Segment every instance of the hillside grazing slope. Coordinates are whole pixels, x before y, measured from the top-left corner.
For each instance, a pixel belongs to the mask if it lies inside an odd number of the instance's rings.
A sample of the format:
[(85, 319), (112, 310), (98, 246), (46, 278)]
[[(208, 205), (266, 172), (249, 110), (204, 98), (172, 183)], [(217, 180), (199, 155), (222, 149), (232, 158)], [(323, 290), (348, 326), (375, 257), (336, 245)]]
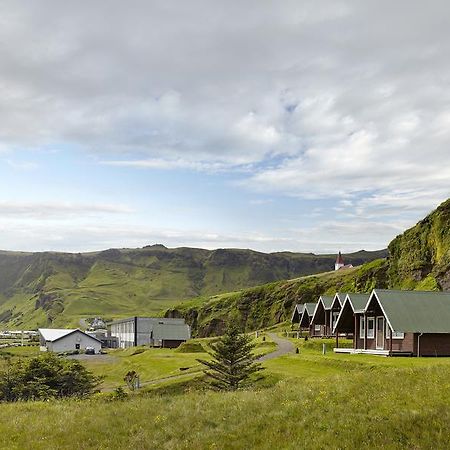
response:
[[(237, 290), (275, 281), (325, 271), (334, 265), (335, 255), (300, 254), (287, 252), (268, 254), (248, 250), (232, 249), (207, 250), (190, 248), (179, 248), (169, 249), (161, 245), (154, 245), (138, 249), (112, 249), (101, 252), (80, 254), (58, 253), (30, 253), (0, 252), (0, 322), (4, 328), (35, 328), (39, 326), (78, 326), (80, 319), (101, 316), (107, 319), (135, 315), (154, 315), (183, 300)], [(345, 255), (346, 261), (356, 265), (383, 256), (386, 252), (361, 252)]]
[(369, 292), (374, 288), (387, 288), (429, 290), (450, 290), (450, 200), (447, 200), (434, 211), (416, 225), (395, 238), (388, 246), (389, 254), (388, 259), (382, 259), (367, 263), (358, 268), (273, 283), (224, 295), (195, 300), (169, 309), (165, 314), (170, 317), (184, 316), (192, 326), (194, 331), (200, 336), (220, 334), (227, 325), (232, 322), (240, 325), (242, 329), (251, 330), (269, 326), (285, 320), (289, 320), (295, 303), (315, 302), (318, 296), (325, 293), (332, 294), (337, 291), (348, 292)]

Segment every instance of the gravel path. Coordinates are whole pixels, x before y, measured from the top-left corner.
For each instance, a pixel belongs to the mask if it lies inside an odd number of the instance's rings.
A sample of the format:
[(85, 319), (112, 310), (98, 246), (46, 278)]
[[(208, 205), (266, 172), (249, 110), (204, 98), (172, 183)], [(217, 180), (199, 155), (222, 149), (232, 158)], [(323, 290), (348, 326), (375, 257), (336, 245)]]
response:
[(268, 333), (269, 337), (278, 345), (278, 349), (273, 352), (263, 356), (258, 361), (264, 361), (276, 358), (290, 353), (294, 353), (295, 349), (294, 345), (291, 341), (281, 338), (273, 333)]

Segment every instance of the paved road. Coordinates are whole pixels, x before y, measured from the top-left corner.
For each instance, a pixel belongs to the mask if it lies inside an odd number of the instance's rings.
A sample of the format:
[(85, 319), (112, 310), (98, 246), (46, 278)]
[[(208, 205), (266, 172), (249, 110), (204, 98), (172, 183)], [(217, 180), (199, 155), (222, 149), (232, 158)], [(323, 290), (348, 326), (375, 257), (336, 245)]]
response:
[(278, 347), (276, 351), (263, 356), (258, 361), (264, 361), (276, 358), (290, 353), (294, 353), (295, 349), (294, 344), (290, 341), (279, 337), (273, 333), (268, 333), (269, 337), (276, 343)]

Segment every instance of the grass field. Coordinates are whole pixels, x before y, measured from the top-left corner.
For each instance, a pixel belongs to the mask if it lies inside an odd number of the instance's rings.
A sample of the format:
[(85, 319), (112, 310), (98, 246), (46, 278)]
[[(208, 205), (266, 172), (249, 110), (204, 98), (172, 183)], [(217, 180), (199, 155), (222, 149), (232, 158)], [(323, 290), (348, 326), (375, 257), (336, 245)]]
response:
[[(19, 449), (79, 448), (150, 449), (247, 449), (251, 448), (274, 449), (304, 448), (309, 449), (358, 449), (371, 448), (450, 449), (450, 358), (388, 358), (366, 355), (321, 354), (321, 345), (332, 341), (311, 340), (306, 343), (294, 339), (300, 350), (300, 354), (292, 354), (264, 362), (266, 380), (257, 383), (255, 388), (234, 393), (217, 393), (205, 389), (205, 385), (194, 373), (146, 388), (122, 401), (112, 401), (109, 394), (102, 394), (87, 401), (68, 401), (4, 404), (0, 407), (0, 448)], [(179, 367), (186, 366), (195, 373), (195, 359), (205, 354), (179, 351), (150, 349), (142, 352), (138, 349), (111, 352), (111, 360), (104, 366), (87, 363), (96, 373), (111, 372), (105, 386), (113, 386), (127, 369), (137, 367), (145, 377), (164, 378), (179, 373)], [(269, 352), (273, 347), (273, 343), (260, 341), (260, 351)], [(22, 349), (23, 356), (31, 356), (33, 352)]]

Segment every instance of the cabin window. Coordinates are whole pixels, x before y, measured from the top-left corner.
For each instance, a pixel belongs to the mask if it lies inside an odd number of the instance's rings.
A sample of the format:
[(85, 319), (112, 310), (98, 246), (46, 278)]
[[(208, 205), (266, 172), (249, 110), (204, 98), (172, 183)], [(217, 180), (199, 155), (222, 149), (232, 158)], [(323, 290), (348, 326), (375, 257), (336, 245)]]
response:
[(80, 349), (80, 344), (78, 343), (79, 344), (75, 344), (75, 349), (78, 350)]
[(359, 325), (360, 323), (360, 338), (363, 339), (364, 339), (365, 335), (364, 328), (365, 327), (364, 318), (362, 315), (360, 318)]
[(320, 332), (321, 330), (321, 325), (315, 325), (314, 327), (314, 331), (316, 332)]
[(373, 317), (369, 317), (368, 319), (367, 317), (367, 338), (372, 339), (374, 338), (375, 334), (375, 320)]
[[(399, 332), (393, 331), (392, 334), (392, 338), (395, 339), (404, 339), (404, 332)], [(389, 327), (386, 327), (386, 339), (390, 339)]]

